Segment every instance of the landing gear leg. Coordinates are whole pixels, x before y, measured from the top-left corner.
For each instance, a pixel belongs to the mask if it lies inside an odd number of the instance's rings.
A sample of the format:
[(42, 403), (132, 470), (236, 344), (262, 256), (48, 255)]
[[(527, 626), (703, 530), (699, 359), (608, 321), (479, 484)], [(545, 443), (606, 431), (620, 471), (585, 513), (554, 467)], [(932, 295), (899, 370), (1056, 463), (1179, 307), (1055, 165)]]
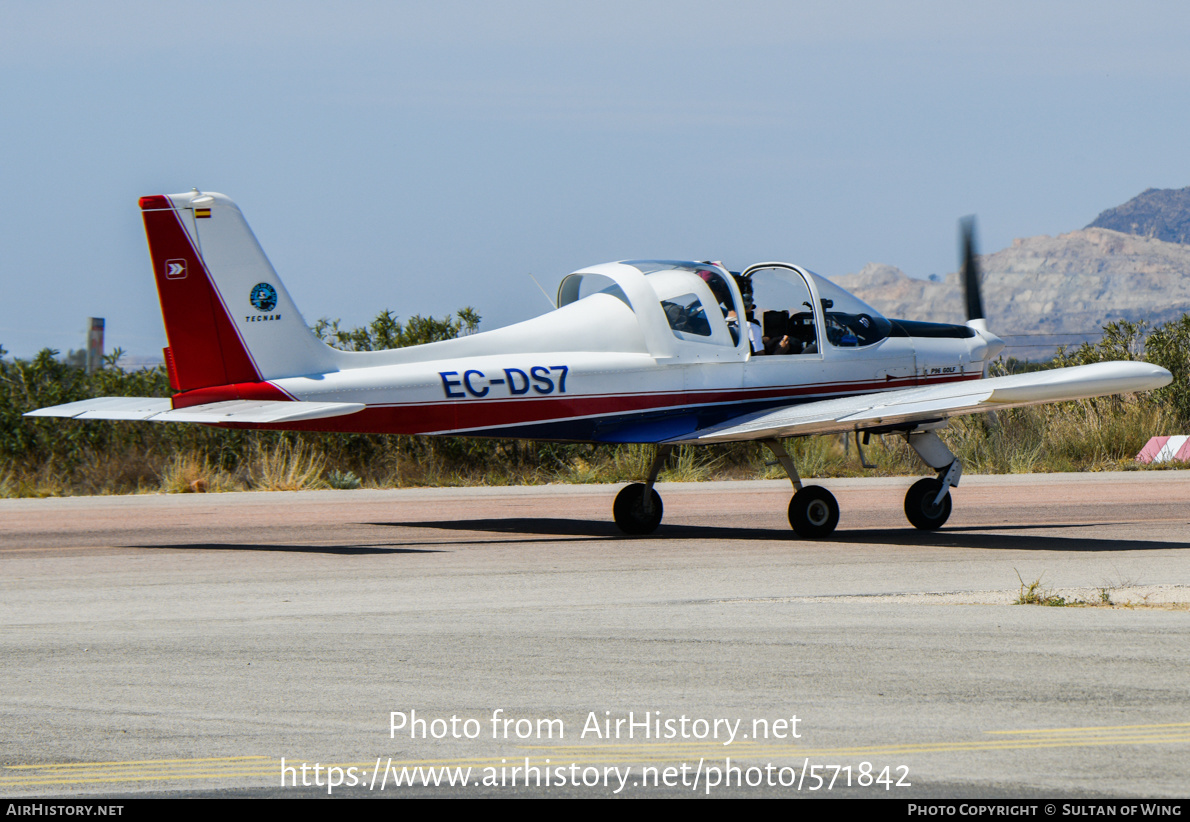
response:
[(796, 490), (801, 491), (803, 486), (791, 456), (787, 452), (779, 440), (775, 439), (767, 439), (762, 441), (770, 450), (784, 469), (791, 482)]
[(618, 527), (628, 535), (646, 535), (656, 530), (663, 518), (663, 508), (660, 496), (653, 488), (661, 468), (673, 447), (667, 445), (659, 447), (653, 461), (646, 483), (634, 483), (621, 490), (617, 496), (613, 506), (613, 516)]
[(941, 440), (933, 430), (911, 432), (905, 436), (907, 441), (925, 463), (937, 471), (937, 478), (924, 478), (913, 485), (906, 494), (904, 507), (907, 518), (915, 527), (925, 530), (936, 530), (946, 522), (951, 512), (952, 505), (949, 490), (952, 486), (957, 487), (962, 471), (961, 463)]
[(820, 539), (829, 536), (837, 526), (839, 518), (839, 509), (836, 499), (827, 489), (817, 485), (803, 486), (792, 458), (776, 438), (763, 441), (785, 470), (796, 491), (787, 511), (791, 526), (799, 537), (811, 539)]

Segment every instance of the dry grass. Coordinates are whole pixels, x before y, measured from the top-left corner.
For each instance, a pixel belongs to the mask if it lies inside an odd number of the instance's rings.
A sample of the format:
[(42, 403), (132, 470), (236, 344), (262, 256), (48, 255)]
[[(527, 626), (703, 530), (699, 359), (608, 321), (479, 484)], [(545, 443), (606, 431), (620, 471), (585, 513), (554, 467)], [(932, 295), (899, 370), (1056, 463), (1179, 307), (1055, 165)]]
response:
[(1041, 576), (1031, 583), (1026, 584), (1017, 572), (1018, 579), (1020, 583), (1020, 592), (1015, 604), (1030, 605), (1055, 606), (1064, 606), (1071, 604), (1064, 598), (1053, 593), (1051, 589), (1044, 587)]
[(1135, 598), (1139, 592), (1145, 590), (1132, 580), (1106, 581), (1093, 589), (1094, 593), (1086, 596), (1081, 595), (1085, 589), (1067, 590), (1065, 596), (1059, 594), (1052, 587), (1045, 585), (1040, 577), (1030, 583), (1025, 583), (1017, 571), (1020, 588), (1015, 604), (1061, 607), (1094, 608), (1140, 610), (1190, 611), (1190, 602), (1180, 601), (1164, 601), (1160, 595), (1157, 601), (1150, 601), (1150, 596), (1154, 594), (1152, 590)]
[(326, 455), (299, 440), (296, 444), (284, 439), (271, 449), (258, 445), (254, 448), (247, 470), (251, 486), (254, 490), (281, 491), (305, 490), (327, 487), (322, 477), (326, 464)]
[(0, 496), (7, 498), (37, 498), (69, 495), (69, 488), (64, 484), (45, 467), (35, 471), (22, 471), (12, 468), (8, 469), (0, 478)]
[(72, 482), (73, 490), (77, 493), (92, 495), (119, 493), (140, 493), (157, 490), (159, 486), (159, 472), (152, 454), (143, 450), (134, 449), (122, 452), (91, 453), (73, 473)]
[(167, 493), (199, 493), (244, 490), (244, 483), (230, 473), (214, 466), (206, 455), (193, 453), (174, 455), (161, 471), (159, 489)]
[(666, 466), (659, 474), (658, 481), (669, 482), (699, 482), (715, 479), (726, 461), (726, 456), (712, 451), (701, 455), (695, 446), (681, 446), (672, 453)]
[(1152, 436), (1177, 433), (1180, 426), (1175, 417), (1165, 409), (1127, 397), (1115, 397), (1017, 409), (1000, 413), (993, 420), (981, 415), (952, 420), (943, 437), (969, 473), (1013, 473), (1124, 470), (1136, 468), (1135, 456)]
[(10, 466), (0, 478), (0, 496), (12, 498), (40, 498), (62, 496), (67, 496), (78, 492), (72, 485), (68, 477), (63, 476), (50, 465), (42, 465), (31, 468), (26, 466)]

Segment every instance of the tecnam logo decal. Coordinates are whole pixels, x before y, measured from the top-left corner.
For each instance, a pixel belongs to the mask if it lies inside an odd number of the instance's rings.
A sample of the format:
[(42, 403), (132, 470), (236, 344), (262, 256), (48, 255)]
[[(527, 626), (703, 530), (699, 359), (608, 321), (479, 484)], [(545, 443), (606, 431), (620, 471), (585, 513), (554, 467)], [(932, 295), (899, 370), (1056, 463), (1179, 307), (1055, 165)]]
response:
[[(249, 297), (251, 303), (259, 312), (271, 312), (277, 305), (277, 293), (274, 287), (267, 283), (259, 283), (251, 289)], [(275, 314), (255, 315), (244, 315), (244, 322), (277, 321), (283, 316), (279, 313)]]
[(263, 312), (271, 311), (276, 307), (277, 301), (277, 294), (275, 289), (268, 283), (260, 283), (253, 287), (250, 293), (250, 301), (254, 307)]

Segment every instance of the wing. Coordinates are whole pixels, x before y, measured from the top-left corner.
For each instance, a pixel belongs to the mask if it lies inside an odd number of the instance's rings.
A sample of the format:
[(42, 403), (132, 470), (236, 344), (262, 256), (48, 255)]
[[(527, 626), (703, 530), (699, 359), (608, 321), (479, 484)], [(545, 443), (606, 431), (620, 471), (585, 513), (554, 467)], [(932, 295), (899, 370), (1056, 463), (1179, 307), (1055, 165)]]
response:
[(287, 401), (260, 401), (238, 400), (219, 402), (174, 409), (169, 399), (151, 398), (100, 397), (31, 411), (23, 415), (33, 417), (65, 417), (79, 419), (133, 420), (163, 422), (269, 424), (326, 418), (354, 413), (364, 408), (365, 404)]
[(1021, 406), (1156, 389), (1169, 384), (1173, 377), (1166, 369), (1143, 362), (1109, 362), (1015, 375), (812, 402), (744, 415), (669, 442), (702, 444), (846, 432), (889, 426), (893, 428), (941, 420), (954, 416), (981, 413)]

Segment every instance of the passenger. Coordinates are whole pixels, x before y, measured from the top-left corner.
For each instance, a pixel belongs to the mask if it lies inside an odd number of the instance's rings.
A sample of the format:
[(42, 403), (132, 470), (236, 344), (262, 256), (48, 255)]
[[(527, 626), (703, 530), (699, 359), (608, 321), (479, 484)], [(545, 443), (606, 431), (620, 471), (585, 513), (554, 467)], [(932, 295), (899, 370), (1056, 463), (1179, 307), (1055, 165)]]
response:
[(733, 345), (738, 345), (740, 336), (738, 318), (734, 309), (727, 308), (726, 306), (722, 306), (727, 326), (732, 338)]
[(766, 353), (761, 326), (756, 320), (754, 314), (754, 310), (755, 306), (750, 304), (746, 310), (745, 316), (748, 325), (749, 341), (752, 354), (757, 355), (762, 355)]
[(699, 270), (697, 273), (707, 284), (715, 300), (724, 310), (726, 315), (726, 310), (732, 303), (732, 299), (730, 290), (720, 274), (716, 272), (708, 270)]
[[(766, 354), (765, 345), (760, 325), (755, 320), (750, 306), (746, 311), (745, 316), (748, 329), (748, 336), (750, 348), (753, 354)], [(734, 309), (728, 309), (726, 313), (727, 324), (733, 339), (733, 343), (738, 344), (739, 338), (739, 324), (738, 317)]]

